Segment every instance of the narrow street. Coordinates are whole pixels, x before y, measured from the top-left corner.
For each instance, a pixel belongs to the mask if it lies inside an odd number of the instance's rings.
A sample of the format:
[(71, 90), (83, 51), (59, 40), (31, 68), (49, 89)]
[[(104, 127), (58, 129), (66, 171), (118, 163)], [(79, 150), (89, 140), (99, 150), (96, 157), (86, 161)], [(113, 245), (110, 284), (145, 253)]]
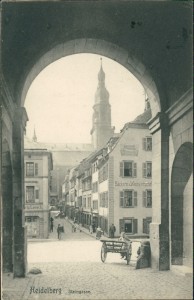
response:
[[(36, 275), (30, 274), (25, 278), (20, 278), (13, 279), (7, 274), (4, 275), (3, 280), (4, 292), (3, 299), (16, 299), (20, 300), (37, 299), (53, 300), (58, 299), (192, 299), (192, 278), (184, 276), (178, 275), (170, 271), (159, 272), (149, 268), (137, 270), (135, 268), (136, 251), (138, 246), (138, 242), (133, 242), (133, 253), (130, 265), (127, 265), (125, 261), (121, 259), (119, 254), (108, 254), (106, 262), (102, 263), (100, 257), (101, 242), (93, 237), (88, 233), (78, 231), (73, 234), (71, 225), (68, 221), (61, 219), (54, 219), (54, 230), (50, 235), (50, 239), (40, 241), (36, 240), (28, 242), (28, 271), (34, 267), (39, 268), (42, 273)], [(56, 228), (59, 223), (64, 225), (65, 231), (63, 235), (62, 240), (58, 240)]]

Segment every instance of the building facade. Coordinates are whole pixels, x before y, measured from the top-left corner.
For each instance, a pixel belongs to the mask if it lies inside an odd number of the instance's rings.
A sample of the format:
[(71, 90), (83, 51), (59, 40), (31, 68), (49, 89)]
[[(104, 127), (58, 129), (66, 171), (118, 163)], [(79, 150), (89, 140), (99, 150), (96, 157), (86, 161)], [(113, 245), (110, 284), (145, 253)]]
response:
[(52, 154), (45, 149), (26, 149), (24, 152), (25, 178), (25, 223), (27, 226), (27, 238), (48, 238), (49, 234), (50, 227), (49, 218), (50, 188), (51, 175), (50, 175), (52, 168), (53, 170)]
[(116, 234), (118, 237), (122, 231), (134, 237), (138, 236), (149, 236), (149, 225), (152, 220), (152, 139), (148, 127), (145, 123), (144, 119), (149, 117), (149, 112), (146, 111), (143, 115), (133, 122), (126, 124), (122, 130), (120, 136), (109, 141), (107, 148), (107, 152), (100, 161), (98, 166), (99, 182), (99, 213), (100, 225), (105, 232), (109, 235), (109, 228), (113, 223), (116, 228)]

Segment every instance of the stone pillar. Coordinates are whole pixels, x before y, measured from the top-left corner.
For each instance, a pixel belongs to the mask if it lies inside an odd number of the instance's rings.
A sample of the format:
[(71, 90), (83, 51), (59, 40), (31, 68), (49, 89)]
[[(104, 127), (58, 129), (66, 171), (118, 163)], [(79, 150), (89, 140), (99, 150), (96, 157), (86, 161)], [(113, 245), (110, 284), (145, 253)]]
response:
[(13, 236), (13, 273), (14, 277), (25, 277), (26, 273), (27, 263), (27, 251), (26, 232), (24, 220), (24, 135), (26, 123), (28, 119), (26, 111), (23, 107), (21, 108), (16, 108), (14, 116), (13, 133), (13, 225), (14, 229)]
[(170, 266), (169, 251), (169, 132), (168, 119), (165, 113), (158, 113), (153, 119), (149, 121), (149, 127), (153, 136), (153, 157), (152, 161), (153, 171), (152, 198), (153, 196), (152, 215), (152, 222), (150, 225), (150, 233), (151, 255), (151, 265), (153, 269), (164, 270), (169, 270)]

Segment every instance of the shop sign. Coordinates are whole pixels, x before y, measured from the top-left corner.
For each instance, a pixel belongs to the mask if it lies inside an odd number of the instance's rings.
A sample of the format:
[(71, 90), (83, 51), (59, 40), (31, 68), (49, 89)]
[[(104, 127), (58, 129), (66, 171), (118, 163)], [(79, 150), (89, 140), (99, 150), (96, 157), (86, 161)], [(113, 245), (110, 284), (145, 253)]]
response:
[(26, 205), (26, 209), (29, 210), (39, 210), (43, 209), (43, 206), (39, 204), (33, 204), (35, 205), (30, 204), (32, 205)]
[(121, 155), (130, 156), (138, 156), (138, 147), (139, 146), (135, 145), (121, 144), (120, 147), (120, 151)]
[(136, 182), (133, 180), (126, 182), (121, 182), (115, 181), (115, 186), (127, 187), (134, 186), (139, 186), (150, 187), (152, 186), (152, 182), (151, 181), (149, 182)]

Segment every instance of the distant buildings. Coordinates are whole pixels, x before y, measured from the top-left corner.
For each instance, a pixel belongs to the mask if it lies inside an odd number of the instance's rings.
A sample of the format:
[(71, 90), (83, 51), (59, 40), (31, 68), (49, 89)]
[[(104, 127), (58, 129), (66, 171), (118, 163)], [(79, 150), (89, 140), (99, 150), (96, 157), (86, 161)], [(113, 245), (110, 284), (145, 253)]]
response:
[(25, 222), (27, 225), (27, 236), (30, 238), (48, 238), (50, 225), (49, 222), (49, 213), (50, 193), (51, 171), (53, 168), (52, 153), (44, 149), (25, 149), (24, 154), (25, 176)]
[(67, 144), (59, 143), (48, 143), (38, 142), (35, 134), (36, 139), (31, 140), (25, 136), (25, 148), (32, 149), (46, 149), (52, 153), (53, 161), (53, 170), (51, 171), (50, 192), (51, 193), (50, 204), (54, 206), (59, 204), (62, 198), (62, 185), (65, 177), (69, 169), (76, 165), (90, 154), (93, 150), (92, 144), (75, 144), (65, 143)]

